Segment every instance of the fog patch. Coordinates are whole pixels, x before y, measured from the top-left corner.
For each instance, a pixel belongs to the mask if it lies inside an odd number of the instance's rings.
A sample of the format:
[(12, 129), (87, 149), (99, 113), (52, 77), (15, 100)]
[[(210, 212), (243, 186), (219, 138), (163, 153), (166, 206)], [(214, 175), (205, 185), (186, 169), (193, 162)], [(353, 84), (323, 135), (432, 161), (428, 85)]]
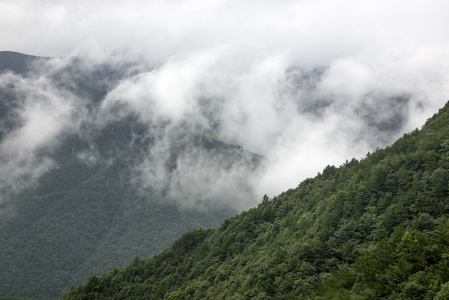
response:
[(4, 97), (2, 101), (6, 111), (2, 122), (0, 152), (0, 190), (14, 189), (31, 184), (44, 173), (57, 165), (49, 155), (55, 151), (66, 135), (79, 131), (79, 125), (85, 113), (82, 108), (81, 101), (71, 93), (54, 86), (51, 79), (45, 76), (23, 76), (11, 73), (0, 74), (0, 88)]
[(217, 140), (205, 132), (201, 134), (192, 131), (189, 123), (185, 123), (180, 126), (169, 125), (157, 130), (153, 128), (151, 132), (154, 139), (148, 146), (148, 150), (144, 152), (142, 158), (133, 169), (132, 182), (143, 197), (154, 192), (160, 194), (165, 201), (176, 204), (182, 208), (191, 208), (203, 210), (229, 208), (239, 211), (248, 208), (257, 203), (255, 193), (250, 181), (256, 174), (259, 157), (242, 149), (241, 147), (229, 145)]

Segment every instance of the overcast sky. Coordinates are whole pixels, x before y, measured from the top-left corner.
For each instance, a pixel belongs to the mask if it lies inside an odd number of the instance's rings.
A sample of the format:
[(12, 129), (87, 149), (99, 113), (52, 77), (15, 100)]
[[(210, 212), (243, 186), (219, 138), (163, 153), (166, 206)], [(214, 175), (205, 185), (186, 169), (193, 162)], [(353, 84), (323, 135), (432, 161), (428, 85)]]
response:
[[(420, 126), (449, 99), (449, 0), (414, 1), (380, 0), (342, 0), (218, 1), (202, 0), (126, 1), (0, 0), (0, 50), (10, 50), (41, 56), (61, 56), (84, 55), (96, 61), (124, 59), (142, 61), (156, 70), (123, 83), (107, 97), (105, 103), (112, 103), (117, 99), (129, 99), (131, 110), (144, 114), (146, 102), (138, 101), (150, 94), (159, 113), (176, 121), (194, 112), (198, 98), (207, 96), (225, 99), (226, 104), (221, 107), (221, 117), (224, 121), (221, 137), (241, 145), (246, 149), (264, 155), (268, 162), (263, 174), (250, 179), (259, 194), (267, 193), (271, 196), (296, 185), (304, 178), (313, 176), (329, 163), (338, 165), (353, 157), (360, 158), (377, 147), (386, 145), (404, 133)], [(298, 87), (295, 80), (317, 67), (327, 67), (311, 85)]]
[(264, 53), (288, 52), (303, 64), (328, 64), (334, 59), (347, 56), (381, 60), (397, 58), (427, 47), (447, 47), (449, 3), (443, 0), (415, 1), (396, 0), (350, 1), (312, 0), (250, 1), (207, 1), (203, 0), (181, 1), (176, 0), (162, 1), (105, 1), (17, 0), (9, 1), (1, 0), (0, 5), (0, 48), (45, 56), (69, 55), (76, 51), (84, 51), (101, 53), (126, 49), (164, 61), (173, 55), (213, 47), (227, 46), (248, 55)]

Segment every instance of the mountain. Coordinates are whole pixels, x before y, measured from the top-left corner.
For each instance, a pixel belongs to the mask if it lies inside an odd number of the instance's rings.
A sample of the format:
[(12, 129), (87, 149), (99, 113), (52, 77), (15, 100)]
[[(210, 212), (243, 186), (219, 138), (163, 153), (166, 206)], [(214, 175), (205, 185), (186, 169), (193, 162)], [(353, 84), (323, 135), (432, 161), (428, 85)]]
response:
[(7, 71), (11, 71), (20, 74), (24, 74), (30, 71), (31, 64), (35, 61), (41, 59), (47, 59), (40, 57), (9, 51), (0, 51), (0, 70), (3, 72)]
[(87, 282), (70, 290), (62, 299), (298, 299), (449, 299), (449, 207), (448, 203), (449, 181), (449, 102), (420, 129), (406, 134), (389, 147), (377, 150), (360, 160), (354, 159), (339, 167), (329, 166), (315, 177), (304, 180), (297, 186), (271, 199), (266, 196), (261, 204), (225, 221), (221, 226), (213, 229), (199, 229), (186, 233), (168, 248), (149, 259), (137, 259), (125, 269), (115, 269), (101, 276), (92, 276)]
[[(91, 66), (81, 58), (68, 58), (50, 59), (9, 52), (0, 52), (0, 288), (0, 297), (27, 297), (31, 299), (56, 299), (72, 286), (85, 281), (93, 274), (101, 274), (112, 269), (126, 266), (136, 257), (148, 257), (160, 252), (185, 232), (199, 228), (215, 227), (237, 212), (236, 208), (219, 201), (219, 196), (205, 193), (203, 199), (187, 193), (191, 190), (182, 180), (192, 169), (201, 170), (195, 158), (201, 157), (215, 170), (214, 177), (226, 174), (236, 168), (255, 171), (261, 157), (219, 140), (214, 135), (214, 128), (210, 126), (205, 129), (196, 125), (196, 119), (174, 124), (168, 120), (153, 118), (150, 126), (128, 111), (113, 120), (100, 120), (100, 107), (110, 91), (131, 74), (138, 72), (133, 64), (123, 64), (118, 67), (107, 63)], [(205, 181), (214, 179), (204, 175)], [(150, 179), (156, 183), (147, 184)]]

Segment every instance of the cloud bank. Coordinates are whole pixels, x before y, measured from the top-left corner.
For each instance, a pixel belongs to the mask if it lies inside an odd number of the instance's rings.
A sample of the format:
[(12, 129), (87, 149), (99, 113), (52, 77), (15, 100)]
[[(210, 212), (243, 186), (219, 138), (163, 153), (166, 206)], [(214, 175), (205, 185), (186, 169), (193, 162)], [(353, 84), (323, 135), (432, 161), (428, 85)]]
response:
[[(105, 64), (121, 69), (126, 62), (132, 64), (134, 69), (112, 82), (105, 79), (107, 90), (94, 111), (90, 110), (80, 96), (75, 96), (67, 86), (62, 90), (44, 77), (31, 79), (20, 85), (20, 90), (37, 89), (40, 102), (27, 95), (17, 112), (22, 124), (4, 138), (0, 150), (5, 168), (13, 169), (22, 164), (40, 174), (51, 166), (51, 162), (37, 155), (36, 149), (52, 149), (61, 134), (78, 132), (81, 125), (87, 123), (100, 128), (132, 114), (158, 134), (152, 151), (136, 168), (137, 184), (167, 189), (172, 198), (182, 198), (190, 205), (205, 201), (202, 197), (239, 203), (238, 208), (243, 209), (257, 202), (265, 193), (272, 196), (297, 185), (303, 179), (313, 176), (329, 164), (339, 165), (351, 157), (361, 158), (368, 152), (391, 143), (402, 134), (420, 126), (449, 99), (449, 43), (446, 38), (449, 27), (449, 2), (432, 0), (423, 3), (400, 1), (277, 1), (189, 1), (172, 1), (79, 1), (75, 2), (47, 1), (1, 1), (0, 6), (0, 48), (45, 56), (83, 57), (85, 68)], [(176, 160), (178, 168), (174, 173), (165, 173), (164, 164), (168, 159), (167, 150), (174, 141), (168, 136), (188, 134), (178, 128), (188, 128), (214, 135), (218, 139), (265, 157), (262, 165), (257, 171), (236, 163), (225, 168), (215, 154), (190, 148)], [(67, 64), (68, 59), (57, 58), (40, 67), (41, 73)], [(13, 80), (5, 75), (1, 79), (3, 87)], [(170, 125), (158, 127), (160, 121)], [(23, 141), (33, 137), (27, 145)]]

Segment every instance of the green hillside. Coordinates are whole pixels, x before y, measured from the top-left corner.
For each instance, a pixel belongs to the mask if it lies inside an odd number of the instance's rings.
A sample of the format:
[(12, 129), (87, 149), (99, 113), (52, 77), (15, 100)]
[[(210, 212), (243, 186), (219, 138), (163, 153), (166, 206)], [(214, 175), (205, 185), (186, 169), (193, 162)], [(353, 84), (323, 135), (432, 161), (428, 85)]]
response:
[(354, 159), (339, 167), (329, 166), (314, 178), (306, 179), (297, 186), (272, 199), (265, 197), (260, 205), (226, 221), (218, 228), (206, 230), (198, 229), (185, 234), (161, 253), (149, 259), (135, 259), (132, 264), (121, 270), (115, 269), (99, 277), (93, 276), (84, 284), (72, 289), (62, 299), (317, 299), (449, 299), (449, 201), (449, 102), (419, 130), (406, 134), (391, 146), (377, 150), (359, 161)]

